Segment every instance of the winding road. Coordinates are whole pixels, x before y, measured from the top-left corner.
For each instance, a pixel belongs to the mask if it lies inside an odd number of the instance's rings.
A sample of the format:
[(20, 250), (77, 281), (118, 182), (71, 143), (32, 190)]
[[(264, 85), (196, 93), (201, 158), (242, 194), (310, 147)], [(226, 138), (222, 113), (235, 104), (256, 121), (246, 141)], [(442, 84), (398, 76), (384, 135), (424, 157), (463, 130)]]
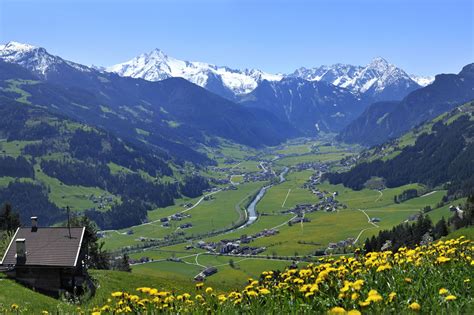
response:
[(360, 231), (360, 232), (354, 241), (353, 244), (356, 244), (363, 233), (368, 230), (376, 228), (380, 228), (380, 226), (379, 226), (373, 222), (372, 222), (370, 217), (364, 210), (360, 209), (357, 210), (360, 211), (367, 217), (368, 220), (369, 221), (367, 222), (374, 226), (372, 227), (366, 228)]

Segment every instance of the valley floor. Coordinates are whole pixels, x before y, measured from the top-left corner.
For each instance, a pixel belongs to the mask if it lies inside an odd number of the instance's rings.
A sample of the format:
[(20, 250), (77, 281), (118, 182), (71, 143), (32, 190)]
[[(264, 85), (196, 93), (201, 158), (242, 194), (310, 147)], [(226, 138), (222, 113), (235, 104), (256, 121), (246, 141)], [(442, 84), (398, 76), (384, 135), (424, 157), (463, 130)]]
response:
[[(208, 171), (217, 177), (232, 179), (230, 186), (223, 186), (206, 196), (211, 197), (183, 200), (174, 206), (149, 212), (150, 223), (118, 231), (106, 231), (104, 239), (108, 250), (126, 249), (134, 263), (132, 267), (133, 273), (191, 280), (207, 268), (217, 267), (217, 273), (207, 277), (206, 281), (214, 286), (230, 289), (240, 287), (248, 277), (256, 277), (267, 268), (280, 269), (291, 264), (304, 264), (317, 259), (322, 255), (339, 255), (350, 251), (350, 245), (360, 246), (368, 238), (407, 220), (412, 220), (424, 207), (430, 206), (433, 210), (428, 214), (434, 223), (442, 217), (450, 217), (449, 204), (438, 206), (446, 192), (440, 189), (428, 192), (422, 196), (399, 203), (394, 203), (394, 197), (409, 189), (426, 190), (422, 185), (412, 184), (394, 188), (380, 190), (364, 189), (358, 192), (340, 185), (331, 185), (326, 182), (314, 181), (314, 187), (308, 188), (312, 176), (323, 171), (345, 168), (341, 160), (357, 153), (357, 149), (337, 144), (328, 145), (322, 141), (304, 139), (262, 152), (243, 153), (239, 150), (228, 147), (224, 150), (229, 163), (225, 163), (223, 158), (219, 167)], [(273, 172), (278, 175), (287, 166), (289, 171), (282, 183), (275, 181), (257, 205), (258, 218), (254, 223), (242, 228), (231, 228), (240, 226), (245, 218), (245, 209), (258, 191), (269, 182), (264, 180), (252, 180), (258, 173)], [(238, 241), (245, 237), (250, 238), (250, 242), (244, 245), (258, 250), (241, 253), (229, 251), (222, 252), (203, 245)], [(300, 205), (317, 204), (331, 197), (335, 202), (323, 202), (332, 209), (328, 210), (309, 211), (299, 215), (289, 211)], [(170, 221), (170, 227), (164, 227), (158, 219), (184, 212), (190, 216), (177, 221)], [(191, 227), (183, 229), (179, 227), (190, 222)], [(181, 204), (193, 204), (192, 208), (186, 209)], [(321, 200), (314, 190), (325, 196)], [(452, 204), (460, 204), (465, 200), (458, 200)], [(295, 223), (303, 215), (304, 221)]]

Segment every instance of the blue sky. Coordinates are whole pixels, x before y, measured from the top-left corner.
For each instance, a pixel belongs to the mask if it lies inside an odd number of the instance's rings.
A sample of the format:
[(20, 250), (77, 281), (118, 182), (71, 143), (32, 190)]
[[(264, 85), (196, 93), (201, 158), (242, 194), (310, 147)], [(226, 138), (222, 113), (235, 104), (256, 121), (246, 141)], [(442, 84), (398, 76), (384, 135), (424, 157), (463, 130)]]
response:
[(339, 62), (365, 65), (375, 56), (381, 56), (411, 73), (430, 75), (438, 73), (458, 72), (463, 65), (474, 61), (474, 25), (473, 0), (333, 0), (315, 1), (289, 0), (285, 1), (249, 0), (186, 0), (114, 0), (0, 0), (0, 43), (13, 40), (45, 47), (52, 53), (85, 64), (110, 65), (124, 61), (157, 47), (170, 55), (181, 59), (206, 62), (238, 68), (258, 68), (270, 72), (290, 72), (301, 66), (308, 67)]

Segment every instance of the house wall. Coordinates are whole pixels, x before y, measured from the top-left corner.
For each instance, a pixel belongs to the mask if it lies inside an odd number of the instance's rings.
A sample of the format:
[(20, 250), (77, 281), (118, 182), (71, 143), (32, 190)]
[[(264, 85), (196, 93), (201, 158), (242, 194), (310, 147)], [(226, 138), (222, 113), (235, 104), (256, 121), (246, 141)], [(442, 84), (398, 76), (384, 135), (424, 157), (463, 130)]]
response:
[(14, 276), (17, 281), (23, 284), (40, 291), (53, 292), (58, 292), (61, 287), (61, 270), (58, 268), (42, 268), (24, 267), (16, 266)]

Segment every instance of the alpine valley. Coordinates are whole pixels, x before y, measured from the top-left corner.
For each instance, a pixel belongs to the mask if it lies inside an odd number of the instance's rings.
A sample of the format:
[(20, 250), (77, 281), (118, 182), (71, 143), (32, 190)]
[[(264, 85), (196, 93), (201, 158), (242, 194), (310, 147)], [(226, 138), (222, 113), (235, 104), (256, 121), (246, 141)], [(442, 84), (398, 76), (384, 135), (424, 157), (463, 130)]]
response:
[[(439, 74), (434, 77), (410, 74), (379, 56), (364, 65), (341, 64), (301, 67), (285, 74), (222, 66), (173, 58), (158, 48), (116, 65), (88, 66), (51, 54), (44, 48), (11, 41), (0, 46), (0, 257), (8, 257), (16, 227), (39, 223), (27, 232), (33, 234), (45, 227), (58, 227), (85, 226), (84, 269), (89, 269), (91, 291), (78, 282), (73, 291), (64, 289), (54, 299), (0, 275), (0, 314), (37, 312), (69, 314), (176, 313), (325, 313), (329, 310), (346, 314), (404, 313), (420, 310), (427, 313), (470, 313), (474, 308), (471, 285), (474, 196), (474, 63), (468, 64), (454, 74)], [(1, 261), (0, 270), (9, 275), (13, 267)], [(19, 296), (29, 301), (27, 306), (16, 305)], [(27, 253), (36, 241), (26, 240)], [(433, 245), (437, 239), (447, 240), (443, 245)]]

